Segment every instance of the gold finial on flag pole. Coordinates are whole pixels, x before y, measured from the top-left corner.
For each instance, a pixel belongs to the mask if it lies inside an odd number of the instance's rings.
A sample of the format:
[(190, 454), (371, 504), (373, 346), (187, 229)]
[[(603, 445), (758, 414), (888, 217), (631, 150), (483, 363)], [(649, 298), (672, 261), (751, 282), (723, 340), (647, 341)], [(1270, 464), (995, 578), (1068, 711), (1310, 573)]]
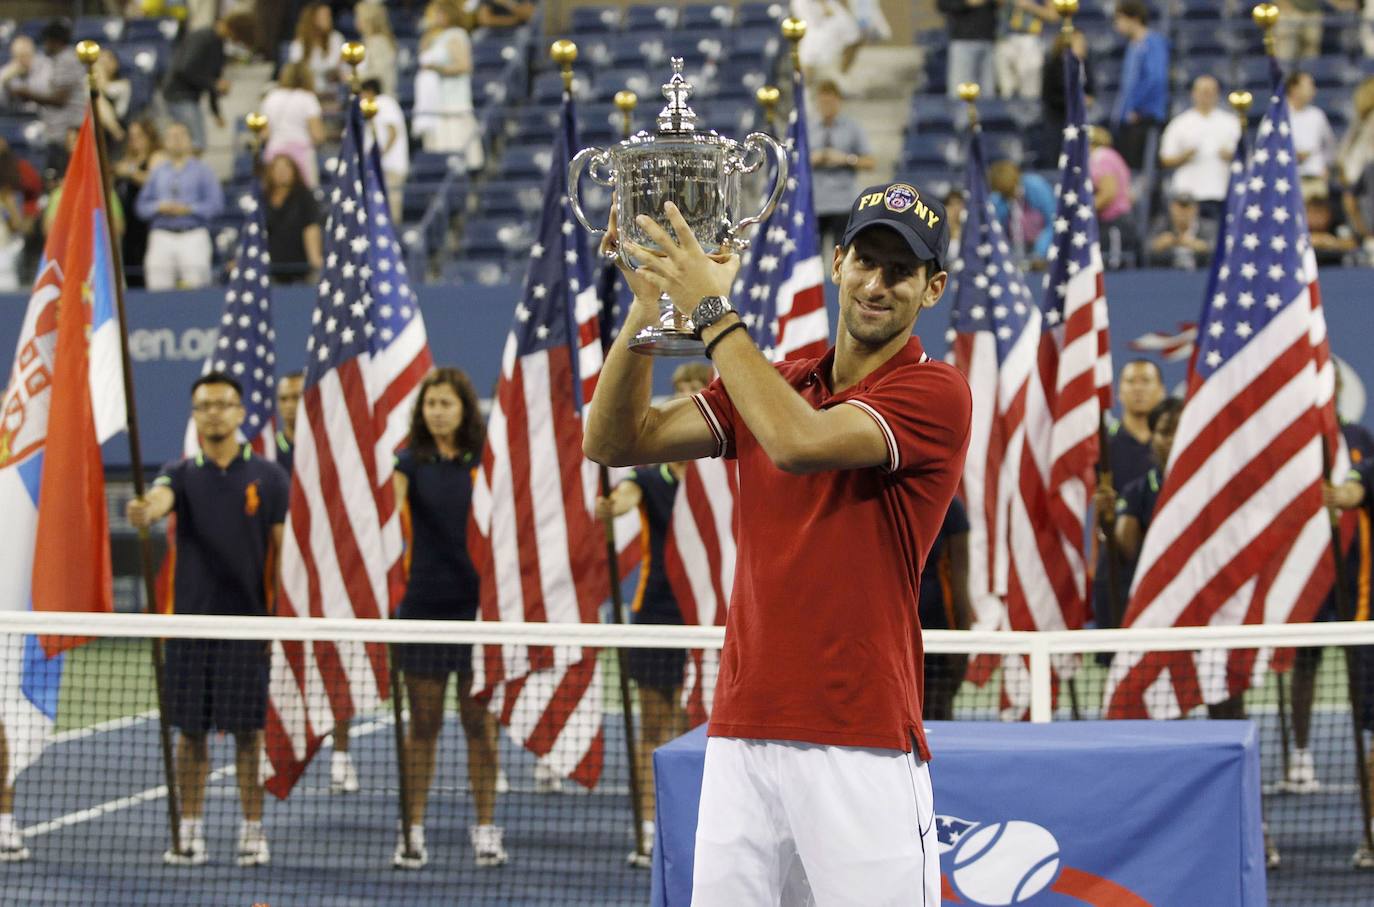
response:
[(617, 92), (614, 97), (614, 104), (621, 114), (622, 120), (622, 134), (628, 138), (632, 130), (632, 118), (638, 102), (637, 94), (630, 90), (626, 89)]
[(791, 62), (794, 71), (800, 70), (799, 44), (807, 32), (807, 23), (803, 20), (792, 16), (783, 20), (781, 24), (781, 32), (784, 38), (791, 43)]
[(981, 93), (981, 88), (979, 84), (974, 82), (965, 82), (959, 84), (956, 89), (959, 99), (968, 105), (968, 115), (970, 128), (976, 126), (978, 122), (977, 101)]
[(572, 67), (578, 56), (578, 47), (572, 40), (560, 39), (552, 43), (550, 50), (550, 58), (560, 67), (565, 91), (571, 92), (574, 77)]
[(1274, 30), (1279, 18), (1280, 13), (1277, 5), (1273, 3), (1259, 3), (1252, 9), (1252, 18), (1255, 23), (1264, 33), (1264, 45), (1266, 54), (1272, 57), (1276, 55), (1275, 36)]

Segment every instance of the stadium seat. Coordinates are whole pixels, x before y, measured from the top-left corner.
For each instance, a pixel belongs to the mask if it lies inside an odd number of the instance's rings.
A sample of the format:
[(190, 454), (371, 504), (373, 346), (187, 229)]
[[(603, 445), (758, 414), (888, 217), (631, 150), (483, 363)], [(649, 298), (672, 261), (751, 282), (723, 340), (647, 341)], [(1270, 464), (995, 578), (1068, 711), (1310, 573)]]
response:
[(550, 146), (508, 146), (504, 151), (497, 167), (497, 174), (503, 179), (541, 179), (550, 169), (552, 152)]
[(740, 28), (750, 28), (761, 27), (771, 29), (776, 33), (779, 24), (786, 15), (787, 11), (787, 5), (783, 3), (747, 2), (739, 5), (736, 12), (736, 26)]
[(626, 31), (633, 33), (646, 30), (671, 29), (677, 27), (678, 13), (675, 8), (653, 4), (643, 4), (628, 7), (625, 11), (624, 23)]
[(412, 155), (409, 176), (412, 181), (429, 182), (438, 182), (447, 177), (449, 173), (459, 171), (463, 166), (463, 157), (455, 153), (419, 151)]
[(590, 6), (574, 8), (571, 13), (571, 30), (574, 35), (592, 35), (617, 30), (621, 23), (621, 11), (619, 7), (609, 6), (600, 7)]
[[(557, 128), (558, 120), (558, 107), (527, 107), (514, 112), (506, 119), (503, 130), (508, 141), (513, 144), (541, 144), (550, 142)], [(588, 118), (585, 106), (579, 112), (584, 121)]]
[(513, 254), (528, 250), (533, 241), (532, 226), (528, 221), (518, 219), (473, 217), (466, 222), (460, 247), (465, 258), (502, 260)]
[(139, 42), (127, 41), (113, 48), (122, 70), (131, 73), (137, 71), (152, 76), (159, 76), (164, 72), (170, 56), (169, 46), (165, 43)]
[(734, 18), (734, 11), (730, 6), (722, 4), (690, 4), (683, 7), (680, 24), (682, 29), (713, 29), (717, 30), (729, 28), (733, 24)]
[(1296, 68), (1310, 73), (1319, 89), (1342, 88), (1353, 84), (1359, 80), (1354, 69), (1343, 56), (1330, 55), (1303, 61)]
[(124, 20), (116, 17), (90, 16), (81, 16), (76, 19), (73, 25), (73, 40), (77, 42), (84, 40), (94, 40), (102, 44), (108, 44), (118, 42), (124, 33)]
[(497, 41), (487, 40), (473, 44), (473, 65), (475, 69), (492, 68), (500, 68), (519, 57), (519, 51), (514, 46)]
[(750, 54), (754, 58), (772, 62), (776, 58), (781, 48), (781, 37), (776, 27), (756, 28), (739, 27), (732, 33), (730, 45), (731, 56)]
[(177, 34), (178, 26), (177, 20), (170, 18), (136, 18), (125, 21), (122, 39), (125, 43), (147, 42), (155, 42), (166, 43), (174, 40)]

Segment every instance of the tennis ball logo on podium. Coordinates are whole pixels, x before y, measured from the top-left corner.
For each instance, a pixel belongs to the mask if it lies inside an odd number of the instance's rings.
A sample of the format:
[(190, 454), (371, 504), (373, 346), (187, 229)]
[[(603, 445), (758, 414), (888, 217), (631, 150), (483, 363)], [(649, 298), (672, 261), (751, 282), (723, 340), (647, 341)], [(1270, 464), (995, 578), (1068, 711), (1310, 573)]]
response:
[(1051, 885), (1057, 876), (1061, 863), (1059, 843), (1049, 830), (1032, 822), (1016, 820), (979, 824), (952, 817), (937, 817), (941, 853), (945, 858), (951, 882), (959, 894), (966, 900), (984, 907), (1002, 907), (1025, 904)]

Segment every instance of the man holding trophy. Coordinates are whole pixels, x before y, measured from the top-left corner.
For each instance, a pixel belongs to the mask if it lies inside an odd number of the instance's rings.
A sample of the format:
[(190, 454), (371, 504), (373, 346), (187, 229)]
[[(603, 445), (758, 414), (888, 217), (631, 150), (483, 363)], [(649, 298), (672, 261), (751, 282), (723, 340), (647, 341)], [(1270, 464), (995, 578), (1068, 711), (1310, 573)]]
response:
[[(757, 348), (728, 298), (740, 264), (731, 241), (700, 236), (700, 219), (685, 217), (681, 204), (667, 199), (656, 212), (644, 203), (646, 173), (671, 173), (670, 156), (644, 166), (611, 155), (624, 237), (612, 215), (602, 253), (617, 255), (635, 298), (625, 324), (605, 363), (585, 430), (585, 453), (607, 465), (638, 465), (715, 456), (735, 457), (739, 468), (738, 561), (706, 755), (695, 855), (693, 904), (903, 903), (939, 904), (940, 876), (926, 743), (921, 721), (922, 645), (917, 613), (920, 571), (960, 479), (970, 430), (970, 390), (959, 372), (926, 356), (911, 330), (920, 312), (937, 304), (945, 288), (949, 236), (943, 205), (907, 182), (871, 187), (857, 199), (832, 262), (842, 318), (835, 345), (822, 359), (770, 363)], [(652, 360), (641, 352), (681, 353), (680, 347), (653, 339), (664, 332), (695, 336), (721, 376), (696, 396), (652, 405)], [(727, 209), (735, 194), (722, 188)]]

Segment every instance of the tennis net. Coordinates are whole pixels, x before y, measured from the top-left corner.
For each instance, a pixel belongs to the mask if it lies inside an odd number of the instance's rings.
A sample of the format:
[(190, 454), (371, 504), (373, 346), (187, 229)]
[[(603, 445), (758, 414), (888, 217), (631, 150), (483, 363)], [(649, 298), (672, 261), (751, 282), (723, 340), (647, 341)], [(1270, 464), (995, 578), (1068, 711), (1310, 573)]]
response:
[[(719, 628), (224, 618), (179, 616), (0, 614), (0, 719), (14, 792), (15, 831), (28, 859), (0, 863), (4, 904), (644, 904), (650, 900), (650, 872), (627, 859), (637, 846), (621, 678), (627, 670), (632, 723), (669, 739), (702, 717), (693, 692), (707, 702), (723, 633)], [(1351, 864), (1363, 832), (1351, 697), (1370, 699), (1374, 623), (1294, 627), (1022, 634), (929, 632), (928, 696), (956, 722), (1102, 719), (1111, 690), (1127, 689), (1106, 665), (1165, 650), (1188, 656), (1204, 699), (1246, 664), (1248, 689), (1212, 715), (1250, 718), (1258, 729), (1267, 838), (1281, 859), (1267, 880), (1272, 903), (1366, 904), (1374, 874)], [(179, 783), (172, 822), (159, 715), (184, 725), (254, 723), (253, 670), (270, 676), (264, 749), (237, 750), (238, 736), (207, 728), (203, 807)], [(255, 768), (269, 789), (260, 816), (271, 862), (240, 867), (244, 806), (239, 776)], [(483, 708), (464, 719), (453, 680), (436, 699), (422, 684), (472, 647), (474, 695)], [(401, 785), (428, 789), (423, 839), (400, 843)], [(491, 788), (504, 865), (491, 866), (492, 839), (472, 834)], [(207, 859), (165, 863), (174, 826), (179, 838), (203, 838)], [(413, 752), (441, 702), (431, 783)], [(340, 770), (332, 716), (349, 714), (348, 761), (356, 781)], [(390, 695), (392, 658), (411, 672), (400, 671), (402, 737)], [(184, 773), (199, 762), (171, 730), (172, 762)], [(413, 864), (422, 843), (426, 865), (413, 871), (392, 868), (399, 848)], [(313, 736), (319, 752), (289, 785), (290, 765), (300, 764)], [(1138, 698), (1151, 710), (1169, 699), (1158, 684)], [(153, 640), (160, 640), (164, 681), (160, 712)], [(83, 641), (57, 659), (45, 653), (77, 639)], [(653, 801), (641, 795), (640, 814), (652, 819)], [(482, 771), (494, 761), (498, 780), (489, 786)], [(1346, 669), (1347, 652), (1355, 659), (1355, 686)], [(1205, 718), (1210, 710), (1200, 705), (1183, 716)], [(471, 741), (484, 738), (497, 757)]]

